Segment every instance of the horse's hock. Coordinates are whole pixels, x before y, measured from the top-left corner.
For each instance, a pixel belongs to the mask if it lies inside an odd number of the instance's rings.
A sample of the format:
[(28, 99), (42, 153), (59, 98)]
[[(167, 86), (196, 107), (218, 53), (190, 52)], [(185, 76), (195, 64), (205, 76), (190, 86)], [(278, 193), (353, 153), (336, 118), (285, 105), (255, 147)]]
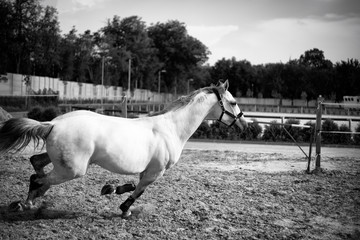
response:
[(6, 121), (7, 120), (13, 117), (12, 116), (11, 114), (10, 114), (1, 107), (0, 108), (0, 122)]

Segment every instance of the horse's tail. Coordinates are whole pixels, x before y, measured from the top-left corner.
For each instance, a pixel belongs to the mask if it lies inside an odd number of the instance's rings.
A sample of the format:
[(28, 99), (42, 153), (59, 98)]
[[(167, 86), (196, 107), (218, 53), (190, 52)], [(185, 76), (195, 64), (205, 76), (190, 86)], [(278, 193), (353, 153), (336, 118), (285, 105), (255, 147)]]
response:
[(6, 152), (10, 150), (14, 150), (16, 152), (23, 150), (31, 141), (34, 141), (36, 147), (39, 145), (41, 139), (45, 141), (54, 126), (51, 122), (39, 122), (31, 119), (25, 118), (12, 118), (0, 124), (0, 152)]

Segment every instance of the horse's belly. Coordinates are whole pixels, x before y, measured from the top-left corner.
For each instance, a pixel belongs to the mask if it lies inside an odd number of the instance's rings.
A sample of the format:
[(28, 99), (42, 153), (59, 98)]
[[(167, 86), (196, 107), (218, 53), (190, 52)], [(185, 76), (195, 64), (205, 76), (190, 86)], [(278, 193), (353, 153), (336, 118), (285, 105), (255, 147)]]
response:
[(127, 152), (127, 153), (122, 152), (121, 150), (115, 153), (108, 152), (100, 154), (91, 160), (91, 162), (100, 166), (112, 172), (122, 174), (134, 174), (143, 172), (149, 163), (149, 157), (143, 152), (140, 149), (132, 154)]

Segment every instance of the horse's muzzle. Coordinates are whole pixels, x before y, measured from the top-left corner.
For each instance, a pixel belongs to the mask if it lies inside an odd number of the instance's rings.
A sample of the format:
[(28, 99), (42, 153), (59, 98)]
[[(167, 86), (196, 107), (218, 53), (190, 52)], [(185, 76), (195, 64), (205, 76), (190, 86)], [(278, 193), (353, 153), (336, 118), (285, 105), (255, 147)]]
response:
[(243, 131), (248, 127), (248, 123), (244, 117), (242, 115), (241, 117), (237, 119), (235, 123), (241, 130), (242, 131)]

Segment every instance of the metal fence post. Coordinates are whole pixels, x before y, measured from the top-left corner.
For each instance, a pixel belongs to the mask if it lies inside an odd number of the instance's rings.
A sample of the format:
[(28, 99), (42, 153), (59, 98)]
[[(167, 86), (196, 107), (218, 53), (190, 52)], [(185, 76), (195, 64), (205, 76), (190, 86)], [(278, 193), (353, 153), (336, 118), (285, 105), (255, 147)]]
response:
[(316, 118), (315, 135), (316, 133), (316, 164), (315, 169), (318, 170), (320, 169), (321, 153), (321, 131), (322, 113), (322, 103), (324, 99), (323, 99), (321, 95), (320, 95), (317, 100), (318, 104)]
[(122, 101), (123, 101), (122, 108), (123, 117), (126, 118), (127, 118), (127, 99), (126, 95), (124, 95)]

